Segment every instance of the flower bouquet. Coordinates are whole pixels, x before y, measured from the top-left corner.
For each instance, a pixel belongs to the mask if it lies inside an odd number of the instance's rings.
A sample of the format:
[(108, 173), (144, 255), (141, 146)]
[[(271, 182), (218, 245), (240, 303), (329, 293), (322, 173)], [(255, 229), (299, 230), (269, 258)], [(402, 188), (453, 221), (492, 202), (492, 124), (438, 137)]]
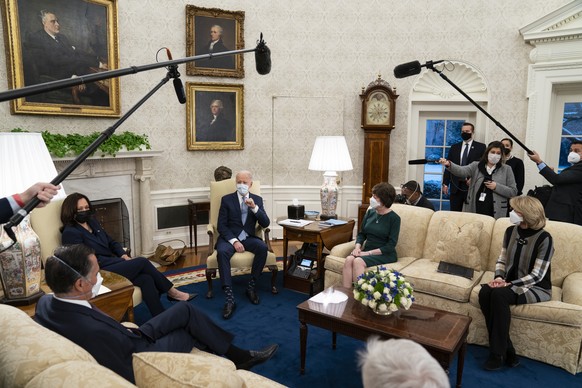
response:
[(369, 307), (376, 313), (382, 315), (388, 315), (399, 310), (402, 307), (408, 311), (414, 300), (413, 289), (410, 283), (406, 280), (402, 274), (394, 270), (379, 265), (375, 270), (368, 271), (359, 276), (354, 284), (354, 298), (359, 301), (364, 305)]

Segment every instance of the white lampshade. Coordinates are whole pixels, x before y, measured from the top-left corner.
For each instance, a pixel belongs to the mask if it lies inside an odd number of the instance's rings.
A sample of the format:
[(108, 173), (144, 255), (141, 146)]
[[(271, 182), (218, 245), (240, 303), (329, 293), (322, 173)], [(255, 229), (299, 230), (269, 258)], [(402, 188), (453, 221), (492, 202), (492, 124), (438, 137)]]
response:
[[(0, 135), (0, 164), (1, 168), (0, 181), (0, 197), (5, 197), (17, 193), (21, 193), (35, 183), (40, 182), (51, 182), (57, 175), (57, 171), (48, 150), (40, 133), (1, 132)], [(55, 199), (65, 198), (67, 196), (62, 188), (54, 198)]]
[(308, 169), (316, 171), (345, 171), (352, 170), (353, 167), (346, 141), (344, 136), (319, 136), (316, 139), (313, 149)]

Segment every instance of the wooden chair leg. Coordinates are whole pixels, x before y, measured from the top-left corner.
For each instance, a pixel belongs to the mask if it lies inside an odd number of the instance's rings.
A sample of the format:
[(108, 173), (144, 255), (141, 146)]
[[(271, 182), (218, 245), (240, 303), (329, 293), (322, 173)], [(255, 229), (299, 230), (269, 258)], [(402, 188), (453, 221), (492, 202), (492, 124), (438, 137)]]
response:
[(213, 295), (212, 278), (216, 278), (217, 269), (215, 268), (207, 268), (205, 272), (208, 286), (208, 290), (206, 296), (209, 299), (213, 297)]
[(276, 286), (276, 281), (277, 277), (278, 269), (277, 265), (271, 265), (267, 266), (271, 272), (271, 281), (272, 291), (271, 289), (272, 294), (278, 294), (278, 290)]

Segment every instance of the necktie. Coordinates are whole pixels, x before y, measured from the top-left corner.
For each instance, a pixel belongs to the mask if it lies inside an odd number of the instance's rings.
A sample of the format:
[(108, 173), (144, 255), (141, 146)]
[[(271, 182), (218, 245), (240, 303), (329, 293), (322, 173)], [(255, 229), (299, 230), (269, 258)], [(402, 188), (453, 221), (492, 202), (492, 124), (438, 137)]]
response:
[(243, 225), (243, 229), (237, 238), (241, 241), (245, 240), (248, 235), (244, 230), (244, 226), (246, 222), (248, 213), (248, 207), (245, 202), (245, 198), (243, 197), (241, 204), (241, 220)]
[(468, 160), (468, 156), (469, 146), (466, 142), (464, 145), (464, 149), (461, 160), (461, 164), (462, 166), (467, 165)]

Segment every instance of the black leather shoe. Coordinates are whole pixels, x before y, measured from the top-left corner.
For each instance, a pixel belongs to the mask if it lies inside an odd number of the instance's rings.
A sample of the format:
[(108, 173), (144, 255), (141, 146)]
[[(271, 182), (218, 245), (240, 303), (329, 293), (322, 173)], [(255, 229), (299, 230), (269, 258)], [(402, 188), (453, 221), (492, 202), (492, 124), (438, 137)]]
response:
[(508, 366), (512, 368), (520, 365), (520, 360), (515, 351), (515, 349), (508, 349), (506, 353), (506, 357), (505, 361)]
[(258, 295), (255, 289), (247, 289), (246, 292), (247, 297), (248, 297), (252, 304), (258, 305), (260, 302)]
[(229, 319), (232, 315), (234, 311), (236, 308), (236, 304), (233, 302), (226, 302), (223, 308), (223, 318), (225, 319)]
[(491, 353), (488, 359), (484, 365), (484, 369), (490, 371), (492, 371), (497, 370), (501, 368), (503, 364), (503, 357), (499, 355), (496, 355)]
[[(190, 293), (187, 300), (185, 301), (189, 301), (197, 297), (199, 295), (196, 293)], [(167, 294), (167, 299), (171, 302), (176, 302), (183, 301), (172, 297), (168, 295)]]
[(268, 360), (275, 354), (278, 349), (278, 344), (272, 344), (258, 351), (249, 351), (251, 358), (247, 361), (237, 365), (237, 369), (241, 369), (250, 370), (251, 368)]

